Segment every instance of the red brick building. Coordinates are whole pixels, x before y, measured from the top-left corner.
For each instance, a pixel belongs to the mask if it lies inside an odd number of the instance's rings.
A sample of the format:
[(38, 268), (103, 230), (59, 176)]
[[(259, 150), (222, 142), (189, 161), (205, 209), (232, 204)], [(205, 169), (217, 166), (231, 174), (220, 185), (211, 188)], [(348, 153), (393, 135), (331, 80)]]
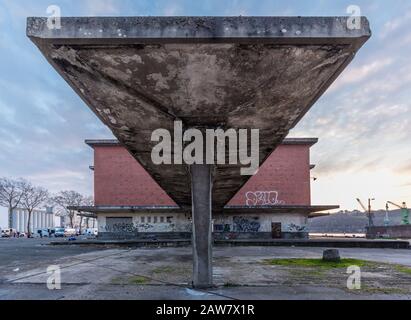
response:
[[(310, 163), (310, 147), (319, 140), (313, 138), (295, 139), (285, 139), (260, 168), (258, 173), (250, 178), (247, 182), (229, 202), (224, 212), (213, 214), (214, 233), (216, 237), (308, 237), (307, 219), (320, 211), (336, 208), (338, 206), (312, 206), (310, 196), (310, 171), (313, 167)], [(78, 208), (97, 215), (100, 235), (114, 237), (138, 237), (150, 235), (189, 236), (191, 229), (191, 219), (190, 212), (182, 212), (175, 203), (136, 160), (115, 140), (87, 140), (86, 143), (94, 149), (94, 186), (95, 206), (91, 208)]]

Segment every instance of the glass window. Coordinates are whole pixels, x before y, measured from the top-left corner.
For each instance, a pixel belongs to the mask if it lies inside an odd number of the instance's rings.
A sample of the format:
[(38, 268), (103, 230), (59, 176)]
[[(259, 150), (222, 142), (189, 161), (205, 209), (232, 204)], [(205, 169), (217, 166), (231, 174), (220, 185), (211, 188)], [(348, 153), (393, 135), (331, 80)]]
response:
[(160, 217), (160, 223), (164, 223), (164, 217), (162, 217), (164, 216)]
[(150, 223), (151, 223), (151, 217), (147, 217), (147, 222)]
[(145, 223), (145, 217), (143, 217), (145, 216), (141, 217), (141, 223)]
[(158, 219), (158, 217), (156, 215), (154, 218), (154, 223), (157, 223)]

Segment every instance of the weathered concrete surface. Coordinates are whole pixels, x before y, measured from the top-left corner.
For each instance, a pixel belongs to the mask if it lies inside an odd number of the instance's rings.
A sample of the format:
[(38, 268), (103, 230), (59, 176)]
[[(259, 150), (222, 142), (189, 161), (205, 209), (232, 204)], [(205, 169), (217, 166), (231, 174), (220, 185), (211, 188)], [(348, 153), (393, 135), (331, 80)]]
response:
[[(271, 233), (265, 234), (263, 239), (261, 235), (248, 233), (239, 233), (237, 239), (229, 239), (234, 233), (214, 233), (214, 246), (221, 247), (227, 246), (232, 247), (325, 247), (346, 248), (391, 249), (402, 249), (409, 250), (411, 247), (409, 241), (401, 240), (380, 240), (350, 239), (270, 239)], [(96, 246), (137, 247), (153, 248), (156, 247), (183, 247), (191, 245), (191, 240), (186, 237), (178, 239), (173, 238), (169, 239), (155, 239), (111, 240), (90, 239), (73, 241), (51, 241), (49, 245), (58, 246), (87, 246), (91, 247)]]
[[(362, 290), (355, 291), (346, 289), (348, 275), (345, 268), (327, 271), (308, 268), (295, 268), (288, 266), (274, 266), (264, 263), (265, 259), (282, 258), (321, 258), (323, 248), (256, 247), (216, 248), (214, 253), (215, 259), (214, 278), (217, 288), (205, 291), (190, 289), (192, 256), (190, 248), (136, 249), (137, 250), (113, 249), (84, 253), (80, 247), (75, 247), (79, 251), (79, 255), (71, 255), (73, 247), (59, 247), (60, 258), (44, 260), (42, 264), (31, 265), (35, 252), (13, 255), (1, 260), (0, 273), (0, 299), (160, 299), (194, 299), (198, 300), (226, 298), (233, 299), (411, 299), (410, 275), (386, 263), (410, 266), (409, 250), (370, 249), (340, 249), (342, 258), (356, 258), (378, 263), (362, 269)], [(46, 284), (49, 275), (46, 271), (50, 264), (61, 266), (62, 290), (48, 290)], [(0, 249), (2, 249), (4, 240), (0, 240)], [(30, 239), (26, 243), (34, 243)]]
[(208, 288), (212, 286), (213, 279), (212, 262), (212, 205), (212, 176), (213, 166), (204, 164), (204, 165), (190, 165), (192, 197), (192, 208), (193, 229), (192, 233), (193, 261), (193, 286), (197, 288)]
[[(173, 131), (173, 120), (182, 120), (184, 128), (197, 127), (260, 129), (260, 162), (263, 162), (322, 94), (344, 69), (371, 34), (367, 19), (363, 17), (360, 30), (349, 30), (346, 17), (177, 17), (124, 17), (120, 18), (61, 18), (61, 29), (47, 29), (47, 18), (28, 18), (27, 34), (54, 67), (145, 168), (178, 205), (189, 208), (191, 204), (190, 179), (188, 167), (184, 165), (153, 165), (150, 154), (155, 143), (149, 141), (152, 131), (161, 128)], [(213, 185), (213, 207), (217, 210), (222, 208), (250, 177), (240, 175), (240, 166), (217, 165)]]

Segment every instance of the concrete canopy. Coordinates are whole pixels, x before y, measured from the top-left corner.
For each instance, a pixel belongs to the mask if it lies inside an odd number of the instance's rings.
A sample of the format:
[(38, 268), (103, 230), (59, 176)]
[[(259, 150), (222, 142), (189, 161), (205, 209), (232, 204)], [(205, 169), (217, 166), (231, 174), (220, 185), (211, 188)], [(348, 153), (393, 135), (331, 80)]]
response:
[[(150, 141), (151, 133), (158, 128), (168, 129), (172, 134), (174, 120), (181, 120), (184, 127), (235, 129), (260, 129), (260, 163), (264, 161), (349, 63), (359, 49), (371, 35), (367, 18), (361, 18), (361, 28), (352, 30), (347, 27), (347, 17), (114, 17), (85, 18), (61, 18), (61, 29), (48, 29), (47, 18), (28, 18), (27, 34), (49, 61), (94, 112), (112, 131), (115, 136), (144, 167), (177, 204), (183, 208), (191, 207), (191, 184), (189, 170), (186, 165), (154, 165), (151, 160), (151, 150), (156, 143)], [(216, 165), (214, 169), (212, 196), (214, 210), (221, 210), (250, 177), (240, 175), (240, 165)]]

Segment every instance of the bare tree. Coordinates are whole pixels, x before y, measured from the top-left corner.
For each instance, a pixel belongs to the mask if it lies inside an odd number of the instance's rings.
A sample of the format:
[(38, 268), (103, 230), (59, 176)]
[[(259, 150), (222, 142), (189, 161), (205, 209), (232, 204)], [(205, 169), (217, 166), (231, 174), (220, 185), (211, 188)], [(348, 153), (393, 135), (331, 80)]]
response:
[[(94, 200), (92, 196), (85, 196), (87, 197), (83, 197), (82, 204), (80, 205), (85, 206), (93, 206), (94, 202)], [(82, 224), (83, 216), (81, 215), (80, 217), (79, 232), (81, 235), (82, 228)], [(89, 217), (86, 217), (86, 228), (88, 228), (89, 222)]]
[(70, 220), (70, 227), (74, 229), (74, 219), (76, 214), (76, 210), (69, 209), (69, 207), (75, 207), (82, 206), (84, 202), (84, 196), (77, 192), (72, 190), (67, 191), (62, 191), (60, 192), (52, 198), (52, 202), (57, 206), (57, 214), (61, 216), (67, 216)]
[(28, 214), (27, 229), (27, 234), (30, 238), (31, 234), (31, 217), (34, 210), (43, 204), (48, 200), (49, 194), (47, 190), (41, 187), (34, 186), (28, 182), (24, 188), (25, 190), (22, 197), (22, 204), (23, 208), (27, 210)]
[(25, 189), (28, 184), (27, 182), (21, 179), (17, 180), (10, 179), (4, 178), (0, 178), (0, 206), (8, 207), (8, 228), (13, 228), (12, 223), (13, 219), (12, 216), (13, 212), (21, 203), (24, 195)]

